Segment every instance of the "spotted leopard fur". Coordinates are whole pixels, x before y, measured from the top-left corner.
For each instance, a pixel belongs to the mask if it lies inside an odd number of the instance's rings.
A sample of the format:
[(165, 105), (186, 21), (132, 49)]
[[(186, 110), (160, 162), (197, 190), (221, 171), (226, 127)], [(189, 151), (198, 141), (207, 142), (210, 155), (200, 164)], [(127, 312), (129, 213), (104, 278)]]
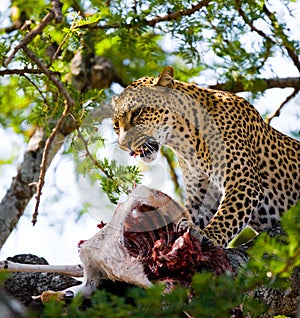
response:
[(144, 77), (134, 82), (123, 91), (120, 96), (113, 99), (114, 116), (113, 121), (120, 147), (130, 152), (131, 155), (140, 155), (146, 162), (154, 159), (160, 145), (166, 145), (173, 149), (177, 155), (183, 174), (187, 194), (185, 206), (189, 213), (194, 226), (202, 230), (205, 236), (218, 246), (224, 246), (247, 225), (259, 232), (275, 225), (283, 212), (296, 203), (300, 196), (299, 152), (300, 142), (281, 133), (265, 123), (255, 108), (243, 98), (226, 92), (202, 88), (195, 85), (174, 80), (174, 69), (168, 65), (158, 78)]

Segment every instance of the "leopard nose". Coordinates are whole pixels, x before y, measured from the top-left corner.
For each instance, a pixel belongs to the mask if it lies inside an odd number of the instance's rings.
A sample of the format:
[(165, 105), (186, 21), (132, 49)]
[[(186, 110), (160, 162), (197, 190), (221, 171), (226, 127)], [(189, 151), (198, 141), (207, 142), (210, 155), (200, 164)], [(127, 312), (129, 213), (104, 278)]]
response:
[(120, 144), (119, 142), (119, 147), (124, 150), (127, 151), (131, 151), (130, 144), (132, 143)]
[(120, 133), (118, 140), (119, 147), (124, 150), (129, 151), (131, 150), (132, 140), (128, 134), (127, 132), (124, 132)]

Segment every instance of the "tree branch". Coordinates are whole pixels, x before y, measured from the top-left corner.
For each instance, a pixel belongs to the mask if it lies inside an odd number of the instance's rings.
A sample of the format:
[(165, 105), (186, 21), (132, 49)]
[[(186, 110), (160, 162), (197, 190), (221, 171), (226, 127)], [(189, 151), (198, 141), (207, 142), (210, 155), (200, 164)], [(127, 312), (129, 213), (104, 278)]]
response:
[[(300, 77), (289, 77), (285, 78), (280, 78), (258, 79), (253, 81), (257, 81), (259, 85), (255, 86), (256, 91), (265, 91), (266, 89), (277, 88), (284, 88), (291, 87), (297, 90), (300, 90)], [(226, 82), (207, 86), (212, 89), (222, 90), (226, 90), (229, 91), (233, 93), (245, 91), (249, 91), (249, 87), (248, 89), (243, 82)]]
[[(63, 113), (57, 122), (48, 139), (46, 138), (44, 129), (38, 128), (32, 138), (16, 176), (13, 180), (11, 185), (0, 204), (0, 247), (2, 246), (16, 225), (19, 219), (23, 214), (26, 207), (35, 192), (37, 192), (36, 199), (37, 201), (33, 218), (34, 224), (38, 213), (38, 209), (46, 172), (53, 158), (60, 148), (64, 141), (65, 137), (76, 129), (76, 122), (69, 116), (70, 110), (74, 107), (76, 103), (65, 88), (62, 82), (48, 68), (26, 45), (49, 24), (55, 15), (52, 10), (42, 21), (37, 28), (28, 33), (7, 59), (6, 63), (10, 62), (18, 50), (22, 48), (29, 58), (37, 65), (40, 70), (33, 70), (25, 68), (21, 70), (5, 70), (1, 71), (0, 76), (15, 74), (22, 75), (26, 73), (36, 73), (45, 74), (54, 84), (57, 88), (59, 93), (65, 100), (65, 107)], [(31, 143), (36, 145), (32, 151)], [(57, 0), (51, 2), (53, 6)], [(60, 10), (58, 5), (57, 10)]]
[[(39, 68), (54, 84), (58, 89), (59, 93), (64, 97), (66, 102), (64, 111), (50, 135), (46, 140), (44, 129), (38, 128), (32, 138), (16, 177), (14, 178), (10, 188), (7, 192), (0, 205), (0, 247), (2, 246), (20, 218), (33, 195), (36, 189), (33, 185), (37, 186), (37, 202), (35, 212), (33, 218), (33, 223), (35, 223), (42, 189), (44, 182), (45, 173), (53, 158), (63, 143), (65, 136), (75, 129), (74, 121), (71, 123), (65, 120), (69, 114), (70, 109), (75, 105), (75, 101), (71, 97), (64, 86), (52, 72), (47, 67), (26, 45), (30, 43), (36, 35), (40, 34), (45, 27), (51, 22), (53, 18), (59, 16), (59, 1), (56, 0), (51, 2), (55, 8), (48, 13), (42, 20), (37, 27), (27, 34), (21, 42), (15, 48), (9, 57), (6, 59), (5, 64), (8, 65), (18, 51), (22, 48), (28, 56)], [(7, 74), (16, 70), (2, 71)], [(21, 73), (26, 72), (27, 68), (19, 72)], [(32, 151), (32, 143), (34, 146)]]
[(37, 35), (42, 33), (43, 29), (55, 18), (55, 22), (58, 23), (62, 22), (62, 13), (61, 11), (62, 7), (62, 3), (58, 0), (53, 0), (51, 1), (52, 9), (40, 22), (35, 28), (26, 35), (20, 43), (16, 46), (11, 54), (5, 59), (4, 64), (6, 66), (9, 64), (19, 50), (23, 48), (31, 42)]
[[(272, 27), (276, 30), (279, 38), (281, 39), (282, 45), (286, 50), (291, 59), (298, 70), (300, 73), (300, 63), (299, 58), (296, 52), (296, 51), (291, 48), (291, 43), (288, 39), (283, 29), (278, 22), (274, 14), (268, 10), (268, 9), (265, 4), (263, 7), (263, 11), (269, 19), (271, 22)], [(242, 10), (241, 5), (241, 0), (237, 0), (236, 2), (237, 6), (236, 6), (238, 11), (240, 15), (248, 26), (249, 26), (251, 30), (255, 32), (265, 39), (273, 44), (278, 44), (269, 36), (261, 30), (257, 29), (253, 24), (251, 20), (248, 18), (246, 13)]]
[(288, 96), (287, 97), (280, 105), (273, 114), (267, 116), (266, 121), (269, 124), (275, 117), (279, 117), (282, 109), (289, 101), (297, 95), (300, 89), (294, 89), (294, 91)]
[(23, 48), (33, 40), (38, 34), (42, 33), (43, 29), (55, 18), (55, 15), (54, 10), (51, 10), (32, 31), (27, 34), (19, 44), (15, 47), (13, 51), (5, 60), (4, 65), (7, 66), (11, 61), (19, 50)]
[(260, 35), (260, 36), (273, 44), (276, 44), (274, 40), (271, 38), (265, 33), (261, 30), (255, 27), (252, 22), (248, 17), (246, 13), (242, 10), (241, 5), (242, 0), (237, 0), (236, 3), (236, 8), (239, 14), (243, 19), (248, 26), (250, 27), (251, 31), (253, 31)]
[(264, 13), (268, 16), (274, 29), (277, 33), (282, 42), (283, 47), (285, 48), (288, 54), (292, 60), (294, 64), (300, 73), (300, 64), (299, 57), (295, 50), (293, 50), (294, 48), (284, 32), (284, 31), (280, 24), (277, 20), (274, 14), (269, 11), (265, 4), (264, 3), (263, 9)]
[[(2, 247), (19, 220), (32, 197), (36, 192), (36, 186), (39, 179), (41, 162), (43, 157), (45, 144), (47, 139), (46, 137), (44, 128), (37, 128), (29, 142), (28, 147), (24, 155), (24, 158), (18, 169), (17, 174), (13, 179), (10, 187), (7, 191), (0, 204), (0, 248)], [(55, 135), (52, 143), (49, 145), (46, 164), (46, 170), (63, 143), (66, 136), (75, 129), (73, 122), (65, 121), (60, 130)]]
[(30, 69), (26, 67), (23, 69), (10, 69), (0, 70), (0, 76), (12, 75), (16, 75), (33, 74), (42, 74), (42, 72), (40, 70), (36, 69)]
[(58, 89), (59, 93), (65, 98), (68, 105), (73, 106), (76, 104), (76, 103), (65, 88), (62, 82), (55, 76), (53, 72), (51, 72), (48, 68), (29, 48), (25, 46), (24, 48), (23, 46), (23, 50), (26, 54), (40, 69), (54, 84)]
[(49, 107), (49, 104), (47, 100), (44, 96), (41, 90), (40, 89), (33, 80), (30, 79), (27, 75), (23, 74), (24, 78), (28, 79), (26, 80), (28, 81), (34, 86), (39, 93), (45, 104), (46, 105)]
[(57, 122), (46, 142), (42, 160), (41, 164), (41, 168), (38, 182), (37, 187), (36, 204), (34, 212), (32, 222), (34, 226), (37, 220), (38, 210), (40, 202), (40, 198), (42, 193), (42, 189), (44, 185), (44, 181), (47, 168), (48, 164), (47, 159), (49, 151), (50, 151), (51, 145), (58, 131), (60, 131), (62, 126), (69, 114), (71, 109), (76, 105), (76, 103), (66, 90), (63, 84), (47, 67), (28, 47), (24, 46), (23, 50), (27, 55), (42, 71), (55, 85), (58, 89), (59, 93), (65, 98), (65, 107), (63, 112), (61, 116)]
[[(175, 20), (184, 16), (188, 16), (198, 11), (202, 8), (208, 5), (212, 0), (203, 0), (194, 5), (189, 9), (181, 10), (174, 12), (168, 14), (163, 16), (157, 16), (150, 20), (145, 19), (141, 20), (141, 24), (153, 27), (158, 23), (163, 22)], [(136, 27), (136, 23), (131, 23), (124, 25), (118, 24), (120, 23), (114, 23), (116, 24), (106, 25), (100, 25), (92, 26), (88, 25), (78, 26), (78, 28), (82, 28), (103, 29), (105, 30), (110, 29), (114, 29), (118, 28), (122, 26), (128, 28)]]
[(23, 161), (19, 167), (17, 174), (13, 179), (10, 187), (7, 191), (0, 204), (0, 249), (16, 225), (19, 219), (23, 215), (25, 208), (37, 189), (33, 186), (39, 175), (39, 168), (43, 152), (43, 148), (46, 140), (43, 128), (38, 128), (31, 138), (27, 149), (25, 153)]
[(144, 24), (149, 26), (154, 27), (157, 23), (164, 22), (168, 21), (175, 20), (184, 16), (188, 16), (194, 13), (204, 7), (208, 5), (211, 0), (204, 0), (202, 1), (201, 1), (195, 5), (194, 5), (189, 9), (182, 10), (168, 14), (164, 16), (160, 17), (161, 16), (156, 16), (156, 17), (150, 20), (143, 20)]
[[(43, 128), (37, 128), (29, 142), (28, 147), (24, 155), (24, 158), (18, 169), (17, 174), (13, 179), (10, 187), (7, 191), (0, 204), (0, 248), (2, 247), (19, 220), (32, 197), (36, 192), (36, 187), (39, 179), (42, 160), (44, 153), (45, 144), (47, 139)], [(47, 153), (47, 160), (43, 161), (47, 169), (64, 142), (65, 137), (76, 129), (75, 122), (72, 120), (65, 120), (59, 131), (55, 135), (52, 143), (49, 143), (49, 147)], [(111, 108), (106, 104), (105, 107), (97, 109), (91, 111), (91, 114), (101, 120), (111, 116)]]

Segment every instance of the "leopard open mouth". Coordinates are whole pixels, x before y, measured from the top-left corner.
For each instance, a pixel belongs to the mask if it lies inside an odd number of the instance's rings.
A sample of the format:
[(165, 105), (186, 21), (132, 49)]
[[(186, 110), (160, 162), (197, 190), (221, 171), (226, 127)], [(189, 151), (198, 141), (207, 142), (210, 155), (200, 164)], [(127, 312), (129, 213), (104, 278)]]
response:
[(130, 156), (135, 156), (133, 157), (140, 156), (144, 161), (148, 162), (153, 160), (156, 158), (158, 150), (159, 150), (159, 144), (154, 138), (148, 137), (145, 142), (146, 143), (142, 144), (139, 148), (130, 151)]

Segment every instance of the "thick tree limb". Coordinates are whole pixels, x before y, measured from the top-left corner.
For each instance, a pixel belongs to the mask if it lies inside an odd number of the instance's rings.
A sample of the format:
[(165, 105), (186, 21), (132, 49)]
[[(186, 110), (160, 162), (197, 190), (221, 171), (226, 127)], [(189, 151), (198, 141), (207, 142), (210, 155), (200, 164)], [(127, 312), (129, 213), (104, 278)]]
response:
[[(25, 209), (35, 192), (40, 172), (40, 167), (44, 150), (44, 146), (46, 141), (45, 132), (43, 128), (38, 128), (34, 133), (28, 145), (28, 147), (24, 155), (24, 158), (18, 169), (17, 175), (13, 178), (12, 183), (6, 194), (3, 198), (0, 204), (0, 247), (2, 246), (16, 225), (19, 219), (23, 214)], [(62, 132), (67, 132), (67, 128), (67, 124), (65, 127), (66, 131), (62, 130), (55, 137), (48, 154), (47, 169), (53, 158), (63, 143), (65, 136)]]
[(12, 183), (6, 194), (0, 204), (0, 247), (2, 246), (14, 228), (36, 190), (35, 182), (37, 182), (39, 174), (39, 168), (42, 156), (44, 144), (46, 139), (42, 128), (38, 128), (31, 138), (27, 149), (25, 153), (23, 161), (18, 169), (17, 175), (13, 178)]
[[(266, 89), (277, 88), (290, 88), (288, 87), (294, 88), (298, 90), (300, 90), (300, 77), (288, 77), (286, 78), (278, 78), (260, 79), (258, 80), (260, 85), (256, 85), (255, 87), (256, 91), (265, 91)], [(235, 83), (230, 82), (226, 82), (224, 83), (220, 83), (213, 85), (209, 85), (208, 87), (212, 89), (222, 90), (229, 91), (233, 93), (235, 93), (245, 91), (249, 91), (249, 88), (245, 87), (245, 84), (242, 82), (233, 82)]]

